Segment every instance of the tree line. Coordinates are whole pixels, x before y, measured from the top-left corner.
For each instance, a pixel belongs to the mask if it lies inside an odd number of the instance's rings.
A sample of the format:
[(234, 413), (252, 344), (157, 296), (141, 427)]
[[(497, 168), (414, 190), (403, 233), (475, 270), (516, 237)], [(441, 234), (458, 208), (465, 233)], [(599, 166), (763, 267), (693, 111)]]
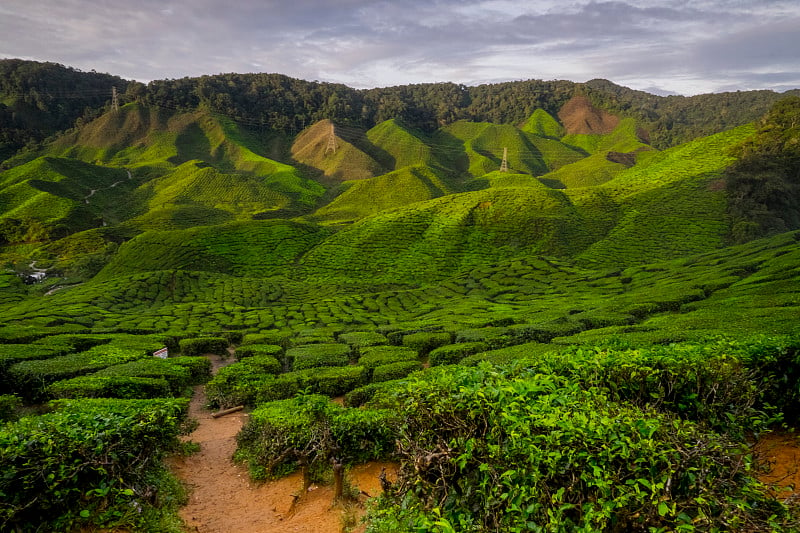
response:
[(605, 80), (585, 82), (531, 80), (469, 86), (452, 83), (432, 83), (359, 90), (340, 84), (301, 80), (278, 74), (225, 74), (158, 80), (145, 84), (129, 81), (107, 74), (84, 72), (61, 65), (12, 59), (0, 61), (0, 103), (0, 129), (0, 161), (24, 146), (98, 115), (109, 107), (111, 86), (116, 86), (124, 102), (134, 101), (177, 110), (205, 109), (231, 117), (244, 124), (294, 135), (321, 119), (330, 119), (337, 123), (366, 129), (388, 119), (397, 119), (410, 127), (429, 132), (458, 120), (521, 124), (539, 107), (555, 117), (562, 105), (575, 95), (585, 95), (597, 106), (613, 113), (636, 118), (655, 148), (663, 149), (689, 140), (757, 120), (783, 95), (770, 91), (748, 91), (692, 96), (659, 96), (626, 88)]

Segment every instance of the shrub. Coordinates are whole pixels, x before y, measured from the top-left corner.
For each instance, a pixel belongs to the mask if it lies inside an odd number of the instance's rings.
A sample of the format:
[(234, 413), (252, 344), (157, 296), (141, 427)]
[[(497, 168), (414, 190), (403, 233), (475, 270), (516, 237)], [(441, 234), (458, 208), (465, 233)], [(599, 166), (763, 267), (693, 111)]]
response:
[(257, 333), (249, 333), (245, 335), (241, 343), (242, 346), (253, 344), (259, 344), (278, 345), (283, 347), (287, 346), (292, 335), (290, 332), (276, 330)]
[(505, 531), (530, 529), (532, 523), (544, 531), (608, 531), (703, 530), (794, 531), (797, 524), (785, 508), (750, 474), (756, 467), (746, 448), (692, 422), (677, 419), (673, 415), (612, 400), (598, 387), (584, 388), (567, 378), (538, 371), (515, 375), (483, 365), (475, 369), (452, 367), (446, 372), (428, 374), (408, 384), (400, 396), (398, 410), (403, 413), (397, 446), (401, 466), (397, 481), (372, 512), (371, 531), (391, 531), (399, 528), (429, 530), (439, 523), (460, 531)]
[(393, 380), (376, 383), (370, 383), (361, 387), (354, 389), (346, 394), (344, 398), (344, 405), (348, 407), (359, 407), (368, 403), (379, 394), (392, 391), (397, 389), (400, 380)]
[(370, 370), (382, 365), (398, 362), (418, 361), (418, 353), (414, 350), (410, 348), (391, 346), (380, 346), (368, 348), (364, 350), (364, 355), (358, 360), (358, 364)]
[(16, 411), (22, 404), (21, 398), (15, 395), (3, 394), (0, 397), (0, 422), (12, 421), (17, 419), (17, 415)]
[(482, 342), (488, 347), (485, 349), (498, 348), (508, 345), (511, 341), (511, 338), (506, 327), (486, 327), (482, 328), (459, 330), (455, 332), (455, 343), (465, 343)]
[(227, 408), (242, 404), (254, 404), (257, 393), (263, 383), (273, 381), (273, 376), (282, 370), (282, 365), (273, 357), (269, 355), (254, 355), (234, 364), (221, 368), (206, 386), (206, 394), (210, 404), (222, 408)]
[(11, 367), (9, 374), (15, 390), (30, 400), (40, 399), (45, 387), (57, 381), (87, 374), (115, 364), (119, 364), (147, 357), (144, 351), (138, 349), (122, 348), (111, 345), (99, 345), (77, 354), (73, 354), (42, 360), (23, 361)]
[(450, 333), (446, 332), (435, 332), (431, 333), (425, 332), (420, 332), (403, 336), (402, 341), (402, 345), (413, 349), (417, 351), (421, 357), (425, 357), (432, 350), (438, 347), (452, 343), (452, 337)]
[(168, 390), (174, 395), (180, 394), (184, 388), (192, 384), (191, 382), (189, 369), (172, 363), (169, 359), (160, 359), (156, 357), (151, 357), (146, 359), (110, 366), (96, 372), (91, 376), (103, 377), (132, 377), (165, 379), (169, 385)]
[(287, 359), (291, 360), (294, 370), (302, 370), (312, 368), (331, 366), (344, 366), (349, 364), (350, 360), (350, 349), (347, 345), (341, 344), (312, 344), (288, 349), (286, 352)]
[(410, 361), (406, 362), (397, 362), (379, 366), (374, 369), (372, 375), (372, 382), (380, 382), (400, 379), (407, 376), (414, 371), (421, 370), (422, 366), (419, 361)]
[(93, 374), (60, 381), (52, 384), (47, 388), (47, 395), (55, 399), (72, 398), (118, 398), (125, 399), (148, 398), (168, 397), (173, 393), (167, 379), (119, 375), (101, 375)]
[(457, 363), (467, 356), (488, 350), (487, 344), (483, 342), (464, 342), (455, 344), (443, 346), (432, 350), (429, 355), (429, 361), (431, 366), (451, 364)]
[(0, 493), (0, 531), (63, 531), (90, 528), (148, 530), (144, 520), (170, 499), (164, 492), (166, 472), (161, 461), (165, 454), (176, 447), (188, 406), (187, 400), (70, 400), (57, 403), (55, 412), (40, 416), (23, 418), (0, 429)]
[(179, 342), (180, 350), (181, 354), (185, 356), (198, 356), (211, 353), (222, 356), (228, 356), (228, 343), (227, 339), (220, 337), (200, 337), (196, 338), (184, 339)]
[(236, 349), (235, 355), (238, 360), (256, 355), (269, 355), (277, 358), (282, 356), (283, 352), (283, 348), (277, 345), (261, 344), (249, 344), (251, 345), (241, 346)]
[(343, 333), (338, 336), (338, 340), (351, 346), (356, 353), (360, 353), (361, 349), (366, 347), (382, 345), (388, 344), (388, 339), (383, 335), (379, 333), (371, 331), (364, 332), (353, 332)]
[(300, 397), (264, 404), (251, 413), (247, 423), (237, 437), (236, 459), (248, 463), (252, 478), (259, 479), (277, 478), (292, 472), (300, 466), (305, 466), (304, 476), (308, 486), (310, 471), (333, 463), (352, 464), (385, 457), (392, 451), (394, 439), (393, 426), (394, 415), (387, 411), (366, 410), (344, 408), (330, 402), (328, 398), (312, 395), (304, 395)]
[(290, 398), (302, 390), (307, 390), (312, 393), (335, 397), (343, 395), (352, 390), (366, 384), (367, 378), (367, 370), (360, 366), (316, 368), (282, 374), (271, 380), (266, 380), (260, 383), (256, 396), (256, 404), (276, 400)]
[(191, 385), (206, 383), (211, 378), (211, 362), (208, 358), (199, 356), (180, 356), (178, 357), (171, 357), (166, 360), (171, 364), (186, 368), (189, 372), (189, 379)]

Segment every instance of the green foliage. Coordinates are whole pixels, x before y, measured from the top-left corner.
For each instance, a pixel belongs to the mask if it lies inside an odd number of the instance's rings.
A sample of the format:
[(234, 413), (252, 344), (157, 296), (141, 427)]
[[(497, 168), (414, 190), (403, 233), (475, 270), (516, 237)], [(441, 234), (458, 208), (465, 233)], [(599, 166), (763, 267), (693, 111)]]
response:
[(286, 357), (291, 363), (294, 370), (302, 370), (321, 367), (328, 367), (345, 366), (349, 364), (351, 355), (351, 350), (349, 346), (342, 344), (324, 344), (313, 344), (291, 348), (286, 351)]
[(731, 217), (731, 236), (735, 242), (745, 242), (758, 237), (800, 228), (800, 205), (797, 201), (800, 184), (800, 125), (800, 96), (789, 96), (776, 103), (762, 120), (756, 133), (736, 149), (737, 161), (726, 169), (724, 177), (729, 200), (728, 211)]
[(95, 375), (81, 376), (56, 382), (47, 387), (46, 393), (49, 397), (57, 399), (70, 398), (118, 398), (125, 399), (171, 397), (170, 384), (165, 378), (158, 378), (118, 375)]
[(238, 347), (235, 354), (237, 359), (240, 360), (244, 358), (260, 355), (267, 355), (275, 357), (282, 358), (284, 348), (281, 346), (270, 344), (248, 344), (243, 346)]
[(243, 404), (252, 405), (261, 386), (266, 384), (271, 385), (274, 380), (273, 376), (280, 373), (283, 369), (283, 365), (272, 355), (262, 354), (253, 354), (236, 363), (219, 369), (217, 373), (206, 385), (206, 396), (210, 404), (223, 409)]
[(366, 368), (359, 366), (345, 366), (343, 367), (328, 367), (314, 368), (281, 374), (274, 379), (261, 382), (254, 391), (256, 396), (256, 404), (264, 402), (290, 398), (299, 392), (307, 390), (314, 394), (320, 394), (332, 397), (337, 397), (366, 384), (368, 376)]
[(195, 338), (183, 339), (179, 341), (180, 351), (183, 356), (198, 356), (211, 353), (212, 354), (227, 356), (229, 344), (227, 340), (221, 337), (201, 337)]
[(442, 346), (431, 351), (428, 356), (430, 365), (434, 366), (459, 363), (464, 357), (488, 350), (488, 345), (483, 342), (460, 342), (456, 344)]
[(349, 392), (344, 397), (344, 406), (349, 407), (360, 407), (372, 401), (375, 397), (391, 393), (395, 391), (399, 384), (400, 380), (395, 381), (386, 381), (375, 383), (370, 383), (361, 387), (356, 388)]
[(363, 350), (361, 356), (358, 360), (358, 364), (370, 370), (374, 370), (376, 367), (398, 362), (407, 362), (418, 361), (419, 357), (418, 351), (410, 347), (390, 346), (375, 346)]
[(343, 343), (350, 345), (355, 350), (364, 353), (364, 349), (370, 347), (384, 345), (388, 344), (388, 339), (383, 335), (377, 332), (371, 331), (359, 331), (357, 332), (351, 332), (343, 333), (338, 336), (338, 340)]
[(418, 361), (400, 361), (392, 363), (386, 364), (375, 367), (372, 372), (372, 376), (371, 380), (374, 382), (381, 382), (395, 380), (403, 378), (414, 372), (422, 369), (422, 364)]
[(149, 356), (144, 350), (133, 348), (127, 348), (109, 344), (94, 347), (80, 353), (54, 357), (48, 359), (23, 361), (15, 364), (11, 367), (8, 374), (14, 391), (31, 400), (39, 399), (45, 388), (50, 384), (61, 380), (79, 376), (114, 365), (137, 360)]
[(142, 530), (148, 529), (145, 519), (156, 509), (168, 506), (170, 495), (160, 490), (167, 488), (162, 457), (176, 445), (187, 408), (186, 400), (80, 400), (58, 404), (56, 412), (40, 416), (24, 418), (0, 429), (0, 465), (4, 474), (0, 480), (0, 526), (3, 530), (64, 531), (82, 527), (119, 528)]
[(524, 530), (536, 527), (544, 531), (612, 530), (649, 531), (663, 528), (692, 531), (712, 531), (730, 527), (763, 531), (789, 531), (793, 525), (789, 512), (749, 473), (754, 461), (736, 444), (698, 426), (649, 409), (644, 410), (613, 401), (597, 388), (583, 388), (568, 379), (536, 372), (514, 377), (482, 366), (475, 370), (449, 370), (409, 384), (402, 395), (398, 407), (404, 414), (399, 444), (401, 467), (397, 483), (372, 512), (370, 531), (406, 531), (432, 524), (441, 516), (440, 523), (458, 524), (466, 530)]
[(391, 412), (343, 408), (330, 402), (323, 396), (303, 395), (296, 398), (264, 404), (251, 413), (247, 423), (237, 437), (237, 447), (236, 458), (248, 464), (252, 476), (257, 479), (269, 479), (284, 476), (302, 465), (309, 468), (321, 463), (354, 464), (384, 457), (392, 451), (393, 435), (390, 422), (395, 417)]
[(403, 336), (402, 345), (418, 352), (420, 357), (425, 357), (434, 349), (448, 344), (452, 342), (452, 335), (447, 332), (420, 332)]
[(2, 394), (0, 397), (0, 423), (17, 420), (17, 415), (16, 410), (22, 405), (22, 401), (19, 396), (11, 394)]

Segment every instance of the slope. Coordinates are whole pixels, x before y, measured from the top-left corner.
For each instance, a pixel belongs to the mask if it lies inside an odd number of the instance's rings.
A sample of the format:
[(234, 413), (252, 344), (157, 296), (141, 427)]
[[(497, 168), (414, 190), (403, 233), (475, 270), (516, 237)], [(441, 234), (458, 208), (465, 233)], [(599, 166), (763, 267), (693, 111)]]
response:
[(316, 211), (311, 218), (318, 221), (331, 222), (352, 222), (391, 209), (443, 196), (452, 192), (446, 181), (431, 168), (421, 165), (407, 166), (393, 172), (368, 179), (344, 182), (345, 190), (328, 204)]
[[(719, 182), (722, 170), (733, 161), (729, 149), (751, 135), (754, 130), (752, 126), (743, 126), (736, 129), (684, 144), (661, 153), (653, 153), (636, 165), (619, 173), (615, 178), (599, 187), (618, 205), (617, 223), (609, 233), (578, 256), (581, 261), (610, 265), (667, 259), (723, 247), (728, 231), (727, 206), (723, 183)], [(567, 194), (578, 203), (578, 196), (573, 196), (568, 189)]]
[[(384, 165), (363, 149), (365, 135), (363, 131), (350, 128), (346, 130), (346, 140), (342, 135), (342, 129), (338, 130), (330, 120), (323, 120), (314, 124), (298, 135), (291, 147), (291, 154), (294, 160), (315, 170), (333, 182), (368, 178), (385, 173), (392, 168)], [(382, 156), (385, 163), (387, 158)]]

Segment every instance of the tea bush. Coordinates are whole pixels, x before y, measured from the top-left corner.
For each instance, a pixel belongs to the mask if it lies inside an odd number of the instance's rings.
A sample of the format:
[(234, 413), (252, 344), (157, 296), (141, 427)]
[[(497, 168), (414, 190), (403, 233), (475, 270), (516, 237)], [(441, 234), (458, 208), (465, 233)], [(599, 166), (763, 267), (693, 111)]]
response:
[(12, 394), (2, 394), (0, 397), (0, 423), (15, 420), (17, 419), (17, 414), (16, 410), (22, 405), (22, 401), (20, 397)]
[(185, 356), (198, 356), (210, 353), (224, 356), (228, 355), (228, 347), (229, 343), (227, 339), (220, 337), (201, 337), (180, 340), (179, 345), (181, 354)]
[(256, 355), (267, 355), (282, 359), (283, 347), (278, 345), (262, 344), (249, 344), (244, 346), (239, 346), (236, 350), (235, 355), (238, 360)]
[(372, 372), (371, 382), (380, 382), (400, 379), (406, 377), (411, 373), (422, 369), (422, 364), (418, 361), (404, 361), (377, 366)]
[(286, 354), (287, 359), (291, 361), (294, 370), (303, 370), (312, 368), (349, 365), (350, 359), (350, 350), (349, 346), (342, 344), (334, 344), (325, 343), (321, 344), (314, 344), (287, 349)]
[(253, 405), (257, 392), (263, 383), (271, 381), (275, 375), (282, 371), (283, 365), (271, 355), (253, 355), (231, 365), (219, 369), (218, 373), (206, 384), (206, 395), (210, 404), (220, 408), (227, 408), (242, 404)]
[(9, 374), (13, 389), (28, 399), (32, 400), (41, 399), (44, 389), (50, 384), (61, 380), (84, 375), (109, 366), (137, 360), (148, 356), (143, 350), (131, 348), (123, 348), (108, 344), (96, 346), (80, 353), (55, 357), (48, 359), (23, 361), (11, 367)]
[(397, 408), (404, 415), (399, 428), (398, 453), (401, 465), (397, 481), (371, 512), (370, 532), (429, 530), (438, 525), (445, 531), (664, 531), (719, 531), (723, 530), (792, 531), (797, 525), (787, 510), (753, 475), (755, 464), (742, 445), (669, 414), (612, 400), (599, 388), (581, 385), (565, 377), (537, 372), (514, 376), (484, 364), (475, 369), (453, 368), (410, 381), (399, 397)]
[(467, 356), (488, 350), (489, 348), (487, 344), (483, 342), (462, 342), (456, 344), (443, 346), (432, 350), (429, 355), (429, 361), (431, 366), (433, 366), (457, 363)]
[(277, 376), (272, 380), (267, 380), (259, 384), (256, 392), (256, 403), (290, 398), (300, 391), (306, 390), (311, 393), (335, 397), (343, 395), (350, 391), (366, 384), (368, 376), (366, 368), (359, 366), (346, 366), (342, 367), (323, 367), (291, 372)]
[(96, 373), (88, 376), (82, 376), (56, 382), (47, 387), (46, 392), (47, 396), (58, 399), (71, 398), (114, 398), (127, 399), (168, 397), (172, 395), (170, 384), (166, 379), (158, 378), (117, 375), (100, 375)]
[(236, 458), (248, 464), (252, 476), (256, 479), (271, 479), (283, 476), (304, 465), (308, 470), (321, 463), (354, 464), (385, 457), (392, 451), (394, 435), (391, 429), (394, 415), (387, 411), (380, 411), (344, 408), (330, 402), (326, 396), (302, 395), (296, 398), (266, 403), (254, 410), (237, 438)]
[(419, 353), (420, 357), (425, 357), (432, 350), (438, 347), (452, 343), (452, 337), (450, 333), (446, 332), (420, 332), (402, 336), (402, 345), (415, 350)]
[(0, 468), (4, 474), (0, 479), (0, 531), (65, 531), (83, 528), (100, 528), (138, 530), (153, 529), (152, 521), (174, 503), (175, 493), (168, 493), (167, 475), (162, 462), (164, 455), (176, 447), (188, 406), (188, 400), (72, 400), (59, 402), (54, 413), (24, 418), (0, 428)]

